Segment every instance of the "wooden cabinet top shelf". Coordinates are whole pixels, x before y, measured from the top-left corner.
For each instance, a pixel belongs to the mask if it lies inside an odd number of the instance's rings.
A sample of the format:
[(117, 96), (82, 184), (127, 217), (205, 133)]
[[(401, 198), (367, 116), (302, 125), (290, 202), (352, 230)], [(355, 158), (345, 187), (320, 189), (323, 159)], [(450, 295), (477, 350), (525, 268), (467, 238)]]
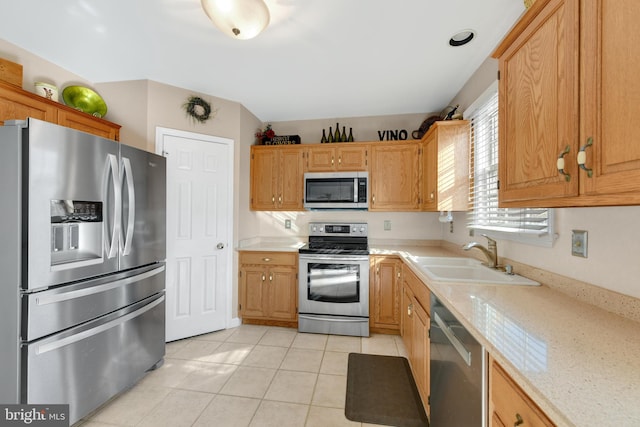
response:
[(6, 120), (24, 120), (28, 117), (32, 117), (69, 127), (111, 139), (118, 140), (121, 126), (107, 120), (90, 115), (58, 102), (50, 100), (16, 86), (0, 81), (0, 125)]

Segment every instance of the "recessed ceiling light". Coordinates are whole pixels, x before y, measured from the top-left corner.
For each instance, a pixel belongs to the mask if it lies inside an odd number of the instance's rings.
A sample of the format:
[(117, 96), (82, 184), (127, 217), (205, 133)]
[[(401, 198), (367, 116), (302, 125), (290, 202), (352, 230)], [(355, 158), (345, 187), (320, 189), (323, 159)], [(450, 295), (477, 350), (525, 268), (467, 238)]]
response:
[(451, 37), (449, 41), (449, 45), (454, 47), (461, 46), (468, 44), (475, 36), (475, 31), (471, 30), (462, 30)]

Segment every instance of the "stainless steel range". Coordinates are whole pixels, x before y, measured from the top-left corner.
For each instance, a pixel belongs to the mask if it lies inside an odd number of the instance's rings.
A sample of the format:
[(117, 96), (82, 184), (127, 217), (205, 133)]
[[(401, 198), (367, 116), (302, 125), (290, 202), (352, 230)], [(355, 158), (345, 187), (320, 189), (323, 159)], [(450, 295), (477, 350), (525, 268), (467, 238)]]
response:
[(369, 336), (369, 267), (368, 224), (360, 222), (355, 223), (313, 222), (309, 225), (309, 243), (299, 249), (299, 314), (298, 319), (299, 331), (304, 332), (360, 336)]

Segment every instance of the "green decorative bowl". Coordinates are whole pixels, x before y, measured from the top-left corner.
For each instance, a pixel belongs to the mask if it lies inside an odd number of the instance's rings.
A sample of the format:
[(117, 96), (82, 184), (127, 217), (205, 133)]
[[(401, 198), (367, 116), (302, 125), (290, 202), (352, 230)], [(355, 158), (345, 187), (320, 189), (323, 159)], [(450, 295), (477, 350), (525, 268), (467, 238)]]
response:
[(103, 99), (94, 91), (86, 87), (78, 86), (69, 86), (63, 89), (62, 96), (65, 104), (83, 112), (90, 114), (96, 117), (101, 118), (105, 116), (107, 112), (107, 106)]

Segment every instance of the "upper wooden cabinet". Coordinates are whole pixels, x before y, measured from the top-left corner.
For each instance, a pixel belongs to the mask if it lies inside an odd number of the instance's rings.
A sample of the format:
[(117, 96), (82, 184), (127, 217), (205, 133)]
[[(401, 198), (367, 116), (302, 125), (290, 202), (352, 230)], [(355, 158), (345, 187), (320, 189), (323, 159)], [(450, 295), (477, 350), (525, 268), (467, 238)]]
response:
[(300, 145), (292, 145), (288, 146), (251, 146), (251, 174), (250, 206), (252, 210), (279, 210), (294, 211), (303, 209), (303, 184), (304, 148)]
[(635, 0), (620, 0), (613, 7), (601, 0), (538, 0), (523, 16), (494, 53), (499, 60), (499, 158), (500, 202), (502, 206), (579, 206), (640, 204), (640, 135), (631, 124), (640, 112), (637, 96), (640, 91), (640, 81), (636, 76), (640, 61), (640, 35), (627, 32), (640, 18), (640, 11)]
[(465, 211), (469, 209), (469, 121), (442, 121), (436, 122), (422, 138), (422, 158), (421, 203), (422, 210), (429, 211)]
[(403, 142), (390, 142), (386, 144), (372, 144), (372, 158), (369, 176), (370, 196), (369, 211), (420, 211), (419, 194), (420, 162), (420, 141), (405, 141)]
[(3, 123), (7, 120), (24, 120), (30, 117), (72, 128), (114, 140), (119, 140), (119, 133), (120, 125), (95, 117), (59, 103), (52, 101), (9, 84), (0, 82), (0, 122)]
[(364, 171), (368, 170), (368, 144), (347, 143), (338, 145), (326, 144), (315, 144), (307, 146), (307, 161), (304, 169), (309, 172), (354, 171)]

